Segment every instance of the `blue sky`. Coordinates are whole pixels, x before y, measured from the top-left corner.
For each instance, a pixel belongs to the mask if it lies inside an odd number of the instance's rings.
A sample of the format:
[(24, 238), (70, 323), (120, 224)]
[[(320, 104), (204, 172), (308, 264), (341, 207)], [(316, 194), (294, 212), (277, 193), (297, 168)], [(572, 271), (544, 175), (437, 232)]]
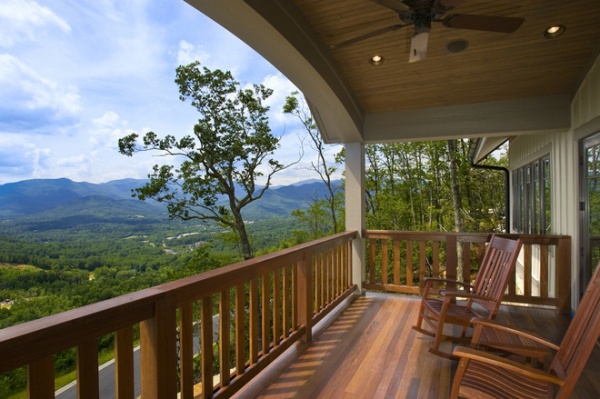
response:
[[(183, 135), (190, 132), (198, 116), (189, 103), (180, 102), (174, 78), (176, 66), (197, 60), (210, 69), (230, 70), (236, 79), (245, 84), (262, 83), (275, 90), (269, 102), (272, 133), (282, 137), (282, 148), (275, 156), (285, 163), (297, 159), (302, 131), (292, 117), (281, 114), (282, 102), (295, 88), (286, 78), (245, 44), (182, 0), (1, 0), (0, 5), (0, 184), (35, 178), (66, 178), (96, 183), (125, 178), (145, 178), (152, 166), (163, 160), (149, 154), (138, 154), (131, 158), (118, 154), (117, 139), (131, 132)], [(308, 150), (302, 165), (293, 167), (274, 178), (277, 185), (318, 177), (305, 169), (311, 158)]]

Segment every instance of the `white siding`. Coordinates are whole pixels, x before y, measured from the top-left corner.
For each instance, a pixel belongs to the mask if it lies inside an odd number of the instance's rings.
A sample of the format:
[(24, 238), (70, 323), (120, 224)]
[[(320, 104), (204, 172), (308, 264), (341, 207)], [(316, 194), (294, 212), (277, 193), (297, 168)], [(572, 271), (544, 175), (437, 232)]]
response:
[(576, 129), (582, 126), (600, 116), (600, 58), (598, 58), (588, 74), (583, 81), (572, 102), (572, 127)]
[[(577, 205), (579, 200), (578, 151), (578, 141), (585, 137), (600, 131), (600, 56), (583, 81), (573, 99), (571, 106), (571, 130), (563, 132), (520, 136), (510, 142), (510, 171), (516, 169), (546, 154), (550, 154), (552, 179), (552, 233), (572, 236), (572, 292), (578, 292), (578, 238), (579, 214)], [(573, 295), (572, 306), (576, 309), (578, 295)]]

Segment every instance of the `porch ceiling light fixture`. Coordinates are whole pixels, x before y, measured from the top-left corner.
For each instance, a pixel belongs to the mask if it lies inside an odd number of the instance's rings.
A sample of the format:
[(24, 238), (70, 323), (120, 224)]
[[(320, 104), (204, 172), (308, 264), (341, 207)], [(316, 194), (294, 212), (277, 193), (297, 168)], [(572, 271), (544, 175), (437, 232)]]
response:
[(377, 66), (381, 65), (384, 61), (384, 57), (380, 55), (376, 54), (369, 59), (369, 63), (372, 65)]
[(543, 36), (547, 39), (552, 39), (557, 37), (561, 35), (565, 32), (566, 28), (564, 25), (553, 25), (544, 30)]

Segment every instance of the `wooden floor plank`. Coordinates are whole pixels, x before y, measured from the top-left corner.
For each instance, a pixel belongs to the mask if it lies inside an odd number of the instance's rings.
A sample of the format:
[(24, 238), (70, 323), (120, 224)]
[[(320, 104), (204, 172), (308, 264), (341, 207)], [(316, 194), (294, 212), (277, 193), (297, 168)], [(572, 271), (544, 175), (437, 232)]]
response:
[[(419, 334), (410, 328), (416, 321), (420, 299), (415, 296), (369, 293), (365, 296), (359, 297), (325, 329), (313, 337), (313, 343), (304, 350), (283, 370), (275, 370), (279, 375), (256, 395), (249, 395), (246, 390), (239, 393), (240, 398), (280, 399), (289, 398), (309, 399), (320, 398), (448, 398), (456, 363), (427, 352), (432, 338)], [(569, 318), (547, 309), (502, 306), (498, 316), (499, 320), (534, 331), (555, 343), (559, 343), (569, 323)], [(595, 349), (577, 386), (574, 398), (581, 399), (600, 396), (600, 383), (597, 370), (600, 370), (600, 347)], [(442, 349), (451, 352), (451, 343), (444, 341)]]

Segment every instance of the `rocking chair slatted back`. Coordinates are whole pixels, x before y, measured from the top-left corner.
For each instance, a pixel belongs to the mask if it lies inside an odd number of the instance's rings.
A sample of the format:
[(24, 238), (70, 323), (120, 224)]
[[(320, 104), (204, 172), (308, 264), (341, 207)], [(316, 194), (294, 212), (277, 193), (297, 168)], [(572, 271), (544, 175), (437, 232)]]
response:
[(561, 379), (565, 380), (565, 385), (560, 390), (557, 397), (566, 398), (570, 395), (600, 335), (600, 266), (598, 266), (570, 325), (564, 337), (557, 353), (550, 365), (550, 370), (556, 374)]
[(502, 238), (497, 236), (493, 236), (487, 249), (479, 271), (474, 283), (473, 293), (483, 296), (494, 299), (489, 301), (478, 299), (469, 299), (468, 308), (473, 302), (483, 307), (490, 313), (492, 319), (497, 312), (504, 295), (509, 277), (513, 273), (520, 246), (520, 241)]

